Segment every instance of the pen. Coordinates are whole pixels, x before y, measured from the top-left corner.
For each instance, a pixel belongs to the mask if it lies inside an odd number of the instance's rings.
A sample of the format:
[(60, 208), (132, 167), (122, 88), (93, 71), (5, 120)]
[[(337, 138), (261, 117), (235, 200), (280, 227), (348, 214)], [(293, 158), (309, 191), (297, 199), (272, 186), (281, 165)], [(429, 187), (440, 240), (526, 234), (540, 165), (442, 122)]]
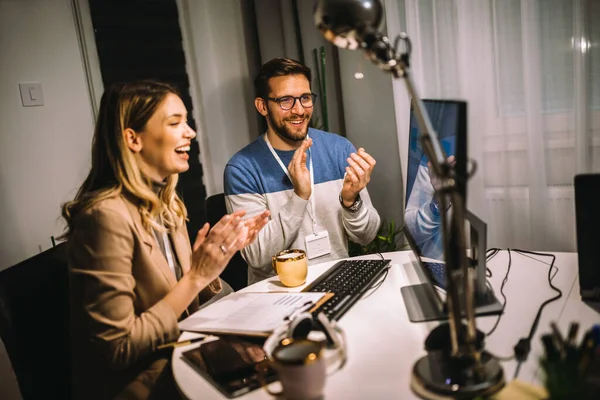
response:
[(541, 337), (546, 353), (546, 357), (548, 361), (553, 362), (559, 359), (559, 354), (554, 343), (554, 340), (552, 335), (550, 334), (546, 334)]
[(555, 322), (551, 322), (550, 324), (552, 332), (552, 334), (555, 344), (556, 347), (561, 356), (561, 357), (565, 355), (565, 342)]
[(575, 345), (575, 342), (579, 326), (579, 324), (575, 322), (574, 322), (570, 324), (570, 325), (567, 338), (567, 344), (571, 345)]
[(316, 304), (315, 302), (314, 306), (307, 312), (312, 313), (316, 311), (325, 303), (334, 296), (334, 293), (330, 292), (328, 293), (326, 293)]
[(584, 373), (589, 363), (590, 359), (592, 355), (595, 342), (592, 331), (590, 330), (585, 334), (581, 344), (578, 351), (579, 353), (579, 360), (578, 367), (580, 374)]
[(172, 342), (164, 344), (161, 345), (157, 347), (157, 350), (161, 350), (169, 348), (174, 348), (188, 345), (194, 343), (203, 341), (208, 337), (206, 336), (201, 336), (203, 337), (199, 337), (192, 339), (179, 342)]

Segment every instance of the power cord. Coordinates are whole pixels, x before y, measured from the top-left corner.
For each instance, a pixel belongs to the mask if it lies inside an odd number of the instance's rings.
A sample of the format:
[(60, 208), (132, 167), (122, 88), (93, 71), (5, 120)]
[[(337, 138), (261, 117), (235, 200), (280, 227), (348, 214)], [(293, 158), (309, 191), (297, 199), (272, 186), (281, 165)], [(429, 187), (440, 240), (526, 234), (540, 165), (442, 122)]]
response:
[[(489, 332), (486, 333), (485, 336), (486, 337), (490, 336), (496, 329), (499, 323), (501, 318), (504, 314), (504, 310), (507, 303), (507, 299), (505, 294), (503, 290), (505, 285), (508, 280), (508, 278), (511, 268), (512, 263), (511, 250), (507, 248), (509, 260), (507, 271), (502, 282), (500, 290), (500, 294), (502, 295), (503, 299), (502, 309), (500, 314), (497, 319), (494, 325)], [(495, 251), (487, 260), (488, 261), (496, 255), (501, 249), (489, 249)]]
[[(528, 336), (520, 339), (514, 347), (514, 356), (508, 357), (496, 357), (501, 360), (506, 361), (516, 359), (517, 365), (513, 379), (517, 379), (522, 363), (526, 361), (531, 348), (531, 342), (536, 331), (544, 308), (549, 304), (557, 300), (562, 297), (562, 291), (553, 285), (552, 281), (558, 270), (554, 265), (556, 257), (552, 254), (516, 249), (512, 249), (515, 252), (527, 256), (527, 254), (552, 258), (548, 272), (548, 285), (558, 294), (546, 300), (540, 306), (533, 322)], [(512, 263), (511, 250), (507, 249), (509, 257), (509, 261), (507, 271), (501, 285), (500, 292), (503, 298), (502, 312), (499, 316), (491, 330), (485, 334), (486, 338), (494, 332), (498, 325), (506, 307), (507, 299), (503, 291), (505, 285), (508, 279)], [(485, 254), (492, 253), (486, 257), (488, 261), (496, 255), (501, 249), (488, 249)]]
[[(502, 249), (496, 248), (491, 248), (486, 250), (486, 264), (498, 254), (501, 250)], [(493, 277), (492, 276), (492, 271), (486, 265), (486, 276), (489, 278)], [(490, 254), (488, 256), (488, 253), (492, 253)]]
[(535, 252), (524, 250), (514, 249), (515, 252), (522, 254), (528, 254), (540, 256), (551, 257), (552, 259), (548, 272), (548, 281), (549, 285), (557, 294), (557, 295), (548, 299), (542, 303), (535, 318), (527, 338), (521, 338), (515, 347), (515, 356), (518, 362), (513, 380), (517, 377), (522, 363), (526, 360), (531, 348), (531, 341), (536, 332), (543, 309), (549, 304), (561, 298), (562, 296), (562, 291), (552, 284), (553, 277), (552, 272), (555, 267), (558, 270), (554, 265), (556, 257), (552, 254)]
[[(369, 297), (379, 289), (387, 277), (389, 270), (391, 266), (389, 265), (388, 265), (382, 277), (369, 288), (370, 292), (363, 296), (362, 298), (363, 300)], [(377, 253), (380, 257), (382, 261), (384, 258), (382, 254), (380, 253)]]

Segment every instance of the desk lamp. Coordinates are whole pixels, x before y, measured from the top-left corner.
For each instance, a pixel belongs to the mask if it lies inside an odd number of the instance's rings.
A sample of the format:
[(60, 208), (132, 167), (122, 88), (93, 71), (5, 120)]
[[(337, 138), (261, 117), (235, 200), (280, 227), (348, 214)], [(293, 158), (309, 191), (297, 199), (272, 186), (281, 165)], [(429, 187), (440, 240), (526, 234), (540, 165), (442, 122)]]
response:
[[(454, 397), (467, 398), (492, 395), (504, 386), (504, 374), (498, 360), (484, 349), (483, 334), (476, 329), (474, 307), (474, 283), (469, 271), (466, 253), (465, 219), (465, 200), (467, 173), (461, 176), (453, 165), (448, 163), (425, 107), (419, 97), (410, 73), (411, 41), (405, 33), (400, 33), (393, 46), (389, 39), (380, 32), (384, 12), (381, 0), (317, 0), (314, 11), (314, 18), (316, 26), (327, 40), (339, 47), (352, 50), (359, 49), (365, 52), (367, 57), (381, 69), (390, 73), (396, 78), (403, 78), (412, 101), (421, 133), (420, 139), (424, 151), (431, 163), (431, 168), (442, 184), (436, 195), (441, 213), (446, 268), (448, 321), (432, 330), (425, 341), (427, 355), (417, 360), (412, 369), (411, 387), (419, 395), (426, 398)], [(452, 204), (452, 213), (448, 212), (448, 204)]]

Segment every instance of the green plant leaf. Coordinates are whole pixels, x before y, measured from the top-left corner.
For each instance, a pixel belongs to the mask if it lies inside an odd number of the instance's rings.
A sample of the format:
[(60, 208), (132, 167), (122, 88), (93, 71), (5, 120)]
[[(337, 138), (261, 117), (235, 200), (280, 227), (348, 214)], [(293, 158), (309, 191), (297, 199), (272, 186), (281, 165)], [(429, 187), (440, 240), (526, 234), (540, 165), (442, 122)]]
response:
[(397, 251), (399, 248), (397, 244), (397, 236), (402, 232), (401, 228), (396, 229), (396, 225), (393, 219), (389, 223), (384, 221), (381, 225), (381, 227), (373, 241), (366, 245), (362, 246), (350, 241), (348, 242), (349, 254), (351, 257), (370, 254)]

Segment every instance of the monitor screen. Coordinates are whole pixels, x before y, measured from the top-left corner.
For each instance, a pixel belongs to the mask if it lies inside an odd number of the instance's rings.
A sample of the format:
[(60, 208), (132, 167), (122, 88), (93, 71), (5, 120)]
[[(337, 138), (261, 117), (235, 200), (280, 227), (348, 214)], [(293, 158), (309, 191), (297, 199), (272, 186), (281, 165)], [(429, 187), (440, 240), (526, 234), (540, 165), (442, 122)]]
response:
[[(436, 287), (446, 290), (446, 268), (443, 247), (443, 230), (440, 210), (434, 197), (436, 180), (429, 172), (428, 159), (422, 148), (420, 140), (421, 134), (413, 108), (411, 107), (408, 163), (406, 185), (404, 236), (418, 259), (418, 266), (426, 281), (419, 284), (402, 287), (401, 290), (410, 320), (414, 322), (438, 320), (447, 318), (445, 303)], [(455, 100), (437, 100), (427, 99), (423, 102), (439, 141), (446, 157), (455, 156), (454, 168), (456, 183), (456, 189), (464, 201), (465, 213), (466, 245), (470, 250), (470, 265), (476, 269), (475, 280), (475, 315), (495, 315), (502, 312), (503, 306), (487, 287), (485, 278), (486, 223), (468, 210), (466, 202), (467, 188), (467, 102)], [(448, 218), (452, 217), (452, 205), (446, 214)], [(458, 286), (459, 293), (463, 290)]]
[[(430, 171), (428, 164), (428, 159), (424, 152), (419, 138), (421, 134), (414, 111), (412, 106), (410, 116), (409, 147), (405, 204), (405, 225), (408, 232), (412, 237), (416, 254), (432, 264), (427, 266), (434, 282), (439, 286), (445, 287), (445, 274), (440, 264), (444, 262), (441, 213), (434, 194), (439, 181)], [(466, 169), (466, 102), (455, 100), (439, 100), (425, 99), (423, 101), (446, 157), (454, 156), (456, 173), (463, 176)], [(466, 183), (458, 188), (466, 197)]]

